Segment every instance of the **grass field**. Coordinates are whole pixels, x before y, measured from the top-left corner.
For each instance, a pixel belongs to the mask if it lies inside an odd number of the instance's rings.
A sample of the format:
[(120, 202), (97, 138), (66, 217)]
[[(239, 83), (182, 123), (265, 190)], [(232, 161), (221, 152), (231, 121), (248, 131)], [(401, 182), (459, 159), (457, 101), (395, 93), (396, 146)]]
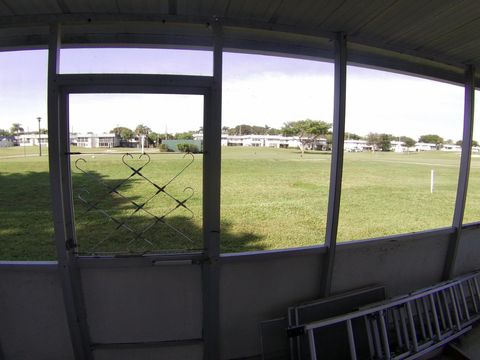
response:
[[(176, 154), (151, 153), (151, 162), (140, 171), (145, 178), (136, 175), (124, 182), (133, 173), (122, 161), (122, 148), (103, 155), (88, 148), (89, 153), (81, 156), (86, 161), (75, 162), (80, 156), (72, 156), (72, 166), (76, 229), (80, 252), (91, 252), (195, 249), (202, 248), (202, 155), (195, 155), (195, 161), (170, 183), (171, 179), (188, 164), (191, 158)], [(331, 154), (319, 152), (308, 153), (302, 158), (297, 150), (256, 148), (222, 148), (221, 248), (223, 252), (275, 249), (318, 244), (324, 242)], [(458, 153), (430, 152), (405, 154), (389, 153), (346, 153), (339, 228), (339, 241), (354, 240), (430, 229), (451, 225), (455, 200), (460, 157)], [(47, 156), (38, 157), (38, 148), (17, 148), (0, 148), (0, 260), (55, 259), (52, 224)], [(480, 220), (479, 158), (473, 156), (465, 223)], [(137, 155), (124, 161), (133, 168), (139, 168), (147, 161)], [(430, 194), (430, 173), (435, 170), (435, 190)], [(189, 197), (184, 208), (175, 206)], [(167, 183), (166, 192), (155, 193)], [(107, 194), (114, 187), (117, 193)]]

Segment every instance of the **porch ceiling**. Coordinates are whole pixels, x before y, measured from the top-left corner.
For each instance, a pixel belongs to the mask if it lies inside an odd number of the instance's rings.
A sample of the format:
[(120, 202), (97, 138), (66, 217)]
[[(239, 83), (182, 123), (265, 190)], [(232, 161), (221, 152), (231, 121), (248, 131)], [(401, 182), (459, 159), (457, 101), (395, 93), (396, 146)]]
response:
[[(45, 25), (54, 20), (73, 25), (70, 38), (66, 36), (65, 44), (88, 44), (122, 42), (140, 43), (139, 38), (144, 38), (146, 43), (182, 43), (197, 46), (208, 45), (208, 37), (200, 27), (185, 28), (180, 32), (172, 31), (165, 37), (166, 25), (160, 30), (161, 24), (180, 22), (195, 24), (204, 24), (218, 17), (224, 24), (248, 29), (244, 36), (251, 40), (258, 35), (258, 29), (268, 29), (297, 34), (297, 38), (291, 36), (289, 45), (292, 50), (305, 42), (304, 34), (313, 35), (330, 40), (335, 32), (343, 31), (352, 44), (392, 51), (397, 57), (411, 56), (421, 61), (433, 61), (460, 69), (465, 64), (480, 65), (480, 6), (477, 0), (375, 0), (363, 1), (345, 0), (339, 1), (323, 0), (157, 0), (0, 0), (0, 47), (5, 48), (28, 46), (45, 46), (48, 30)], [(108, 23), (121, 20), (124, 26), (98, 29)], [(135, 33), (142, 35), (136, 38)]]

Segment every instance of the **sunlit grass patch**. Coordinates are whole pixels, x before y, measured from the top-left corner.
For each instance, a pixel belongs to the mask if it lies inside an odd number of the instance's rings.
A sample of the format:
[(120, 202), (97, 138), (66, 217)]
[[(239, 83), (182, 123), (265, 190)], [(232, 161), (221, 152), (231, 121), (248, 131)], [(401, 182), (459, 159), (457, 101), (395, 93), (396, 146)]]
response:
[[(294, 149), (240, 148), (222, 147), (221, 206), (221, 252), (278, 249), (324, 243), (330, 177), (331, 155), (326, 152), (307, 152), (302, 159), (299, 151)], [(339, 241), (344, 241), (419, 231), (451, 225), (458, 178), (459, 153), (429, 152), (425, 153), (346, 153), (345, 157), (340, 210)], [(55, 256), (48, 170), (48, 156), (24, 156), (17, 149), (0, 149), (0, 259), (53, 259)], [(184, 209), (170, 215), (170, 221), (190, 239), (180, 238), (163, 226), (148, 229), (148, 239), (154, 239), (155, 247), (147, 247), (146, 251), (157, 250), (197, 249), (202, 248), (203, 199), (202, 194), (202, 154), (197, 154), (193, 164), (167, 187), (176, 198), (183, 199), (186, 195), (186, 188), (193, 188), (194, 194), (187, 204), (193, 215)], [(88, 188), (91, 193), (105, 194), (98, 183), (92, 188), (92, 179), (77, 170), (74, 163), (80, 156), (74, 155), (72, 159), (72, 167), (77, 233), (80, 250), (86, 251), (102, 238), (109, 237), (97, 250), (112, 251), (119, 242), (115, 228), (109, 219), (92, 212), (82, 219), (85, 209), (78, 197), (81, 188)], [(85, 170), (112, 187), (131, 175), (131, 170), (120, 162), (124, 149), (112, 149), (106, 154), (100, 154), (98, 149), (81, 149), (89, 154), (85, 156)], [(142, 174), (159, 186), (165, 185), (187, 161), (179, 154), (161, 154), (154, 149), (151, 163), (142, 170)], [(480, 219), (480, 207), (476, 206), (480, 198), (480, 158), (473, 158), (465, 220), (471, 222)], [(133, 206), (126, 201), (107, 197), (104, 204), (117, 206), (111, 213), (142, 229), (150, 225), (151, 217), (141, 211), (132, 215)], [(143, 178), (133, 178), (120, 188), (123, 194), (140, 204), (157, 190)], [(160, 197), (148, 202), (146, 209), (153, 214), (164, 214), (174, 202), (166, 203)], [(434, 193), (430, 193), (431, 170), (435, 171)], [(19, 157), (1, 157), (8, 153)]]

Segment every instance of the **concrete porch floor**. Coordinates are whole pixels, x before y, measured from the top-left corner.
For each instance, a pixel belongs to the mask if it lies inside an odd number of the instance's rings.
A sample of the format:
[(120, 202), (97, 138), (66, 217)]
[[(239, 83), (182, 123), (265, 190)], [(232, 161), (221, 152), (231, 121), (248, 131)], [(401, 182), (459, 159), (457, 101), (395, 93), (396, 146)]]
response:
[(480, 324), (476, 324), (472, 330), (467, 333), (463, 336), (457, 339), (451, 343), (453, 348), (445, 347), (441, 353), (433, 357), (429, 357), (430, 359), (441, 360), (475, 360), (480, 359)]

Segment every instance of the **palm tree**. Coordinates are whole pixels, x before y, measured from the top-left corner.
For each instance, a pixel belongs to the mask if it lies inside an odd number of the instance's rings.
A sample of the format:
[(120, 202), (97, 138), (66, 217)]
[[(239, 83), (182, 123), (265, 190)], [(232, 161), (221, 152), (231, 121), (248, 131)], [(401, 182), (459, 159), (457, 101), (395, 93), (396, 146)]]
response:
[(22, 126), (21, 128), (21, 124), (17, 123), (13, 123), (10, 129), (11, 133), (17, 135), (17, 139), (16, 140), (18, 145), (20, 142), (20, 140), (18, 138), (19, 134), (24, 132), (24, 130)]
[(18, 135), (19, 133), (23, 133), (24, 131), (23, 127), (21, 127), (21, 124), (17, 123), (13, 123), (10, 129), (10, 130), (12, 134), (16, 133)]
[[(148, 134), (152, 132), (152, 131), (149, 127), (142, 124), (141, 124), (136, 127), (135, 132), (136, 135), (145, 142), (145, 139), (147, 139), (147, 147), (148, 145)], [(143, 135), (143, 139), (142, 137)], [(145, 143), (144, 144), (145, 146)]]
[(141, 124), (136, 127), (135, 132), (138, 135), (147, 135), (152, 131), (149, 127), (142, 124)]

